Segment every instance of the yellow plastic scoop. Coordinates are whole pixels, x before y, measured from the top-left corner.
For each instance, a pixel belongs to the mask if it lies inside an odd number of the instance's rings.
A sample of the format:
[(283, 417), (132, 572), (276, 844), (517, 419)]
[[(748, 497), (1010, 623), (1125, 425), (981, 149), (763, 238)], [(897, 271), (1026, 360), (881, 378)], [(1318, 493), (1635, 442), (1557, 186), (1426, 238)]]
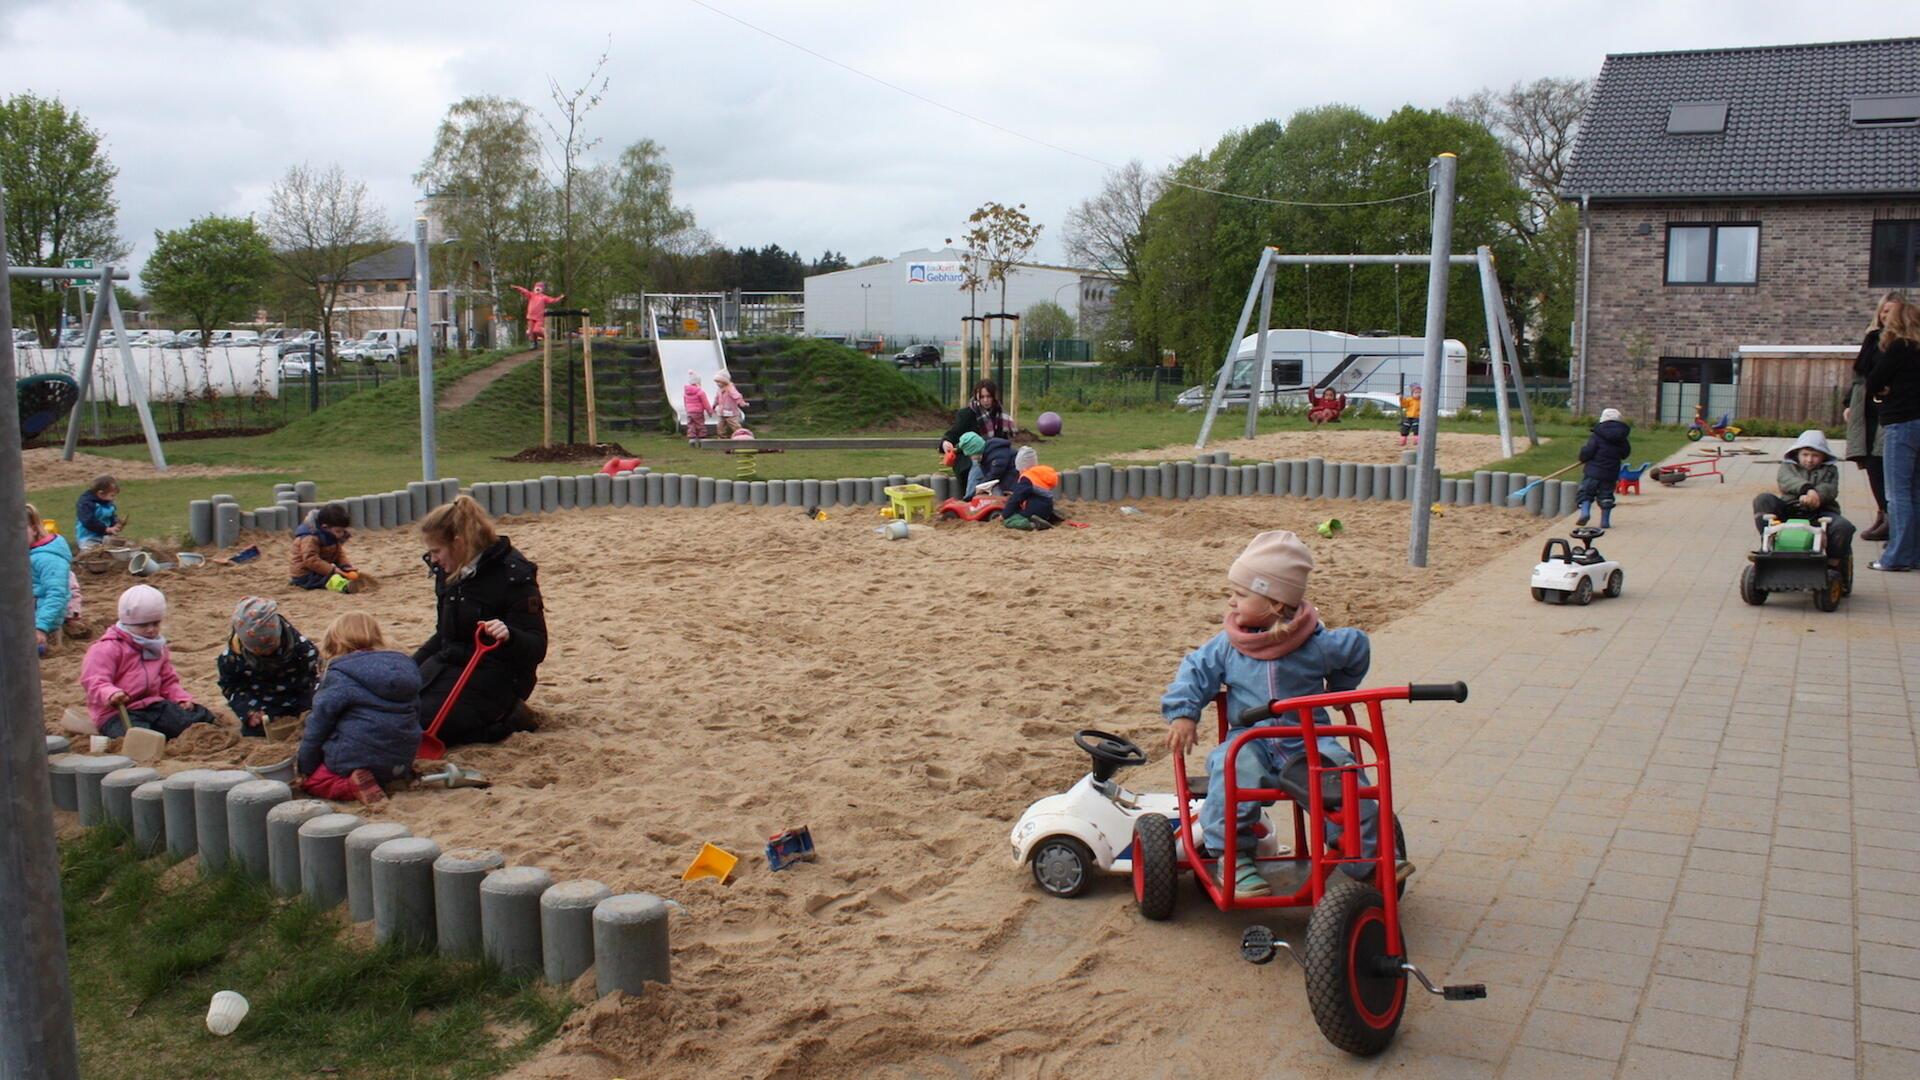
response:
[(702, 848), (683, 873), (682, 881), (692, 881), (711, 877), (724, 884), (738, 862), (737, 856), (710, 843), (703, 843)]

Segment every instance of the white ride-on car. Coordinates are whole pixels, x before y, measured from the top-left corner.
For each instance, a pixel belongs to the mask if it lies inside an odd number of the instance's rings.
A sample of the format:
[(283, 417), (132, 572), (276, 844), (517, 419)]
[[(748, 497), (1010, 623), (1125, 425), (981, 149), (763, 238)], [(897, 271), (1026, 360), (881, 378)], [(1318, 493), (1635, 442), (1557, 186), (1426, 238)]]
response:
[[(1179, 822), (1180, 816), (1176, 793), (1133, 793), (1112, 780), (1118, 770), (1146, 765), (1146, 752), (1128, 739), (1089, 729), (1076, 732), (1074, 743), (1092, 758), (1093, 769), (1064, 793), (1040, 798), (1023, 813), (1009, 836), (1017, 864), (1028, 864), (1038, 886), (1052, 896), (1068, 898), (1082, 894), (1096, 874), (1129, 875), (1132, 870), (1135, 821), (1148, 813)], [(1261, 812), (1265, 828), (1259, 842), (1258, 857), (1271, 858), (1291, 850), (1276, 840), (1280, 833), (1268, 809)], [(1205, 786), (1194, 792), (1194, 802), (1204, 800)]]
[(1596, 593), (1611, 597), (1621, 596), (1624, 586), (1624, 573), (1618, 562), (1607, 560), (1591, 543), (1605, 531), (1594, 527), (1578, 527), (1570, 535), (1580, 544), (1576, 547), (1565, 538), (1551, 537), (1543, 548), (1541, 560), (1533, 569), (1530, 583), (1533, 599), (1543, 602), (1589, 604)]

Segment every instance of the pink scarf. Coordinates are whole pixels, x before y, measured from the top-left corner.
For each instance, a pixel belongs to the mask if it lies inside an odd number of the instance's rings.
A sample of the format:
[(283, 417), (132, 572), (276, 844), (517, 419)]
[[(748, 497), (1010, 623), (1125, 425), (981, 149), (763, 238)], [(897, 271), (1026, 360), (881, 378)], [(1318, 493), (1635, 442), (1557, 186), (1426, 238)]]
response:
[(1299, 606), (1291, 623), (1284, 626), (1281, 634), (1276, 636), (1270, 627), (1251, 629), (1238, 624), (1231, 609), (1225, 617), (1224, 623), (1230, 644), (1238, 651), (1253, 659), (1267, 661), (1280, 659), (1299, 648), (1319, 627), (1317, 611), (1311, 603), (1303, 601)]

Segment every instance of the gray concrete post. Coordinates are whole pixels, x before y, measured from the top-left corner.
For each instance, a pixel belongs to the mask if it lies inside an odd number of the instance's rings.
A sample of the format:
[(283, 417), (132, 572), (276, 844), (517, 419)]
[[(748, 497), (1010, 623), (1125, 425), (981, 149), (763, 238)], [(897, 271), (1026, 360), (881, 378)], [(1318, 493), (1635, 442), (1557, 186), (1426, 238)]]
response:
[(1078, 471), (1069, 470), (1060, 473), (1060, 482), (1056, 497), (1060, 501), (1068, 501), (1082, 499)]
[(397, 528), (402, 524), (399, 505), (400, 495), (389, 491), (378, 496), (380, 504), (381, 524), (383, 528)]
[(105, 774), (100, 781), (101, 802), (104, 820), (131, 832), (133, 825), (132, 795), (135, 790), (145, 784), (159, 779), (161, 774), (154, 768), (129, 766)]
[(928, 486), (934, 490), (934, 499), (936, 504), (954, 496), (954, 479), (950, 473), (943, 473), (932, 477)]
[(441, 853), (438, 843), (426, 838), (404, 837), (385, 841), (370, 853), (371, 884), (375, 941), (378, 945), (391, 943), (410, 948), (431, 948), (437, 940), (432, 866)]
[(74, 767), (76, 782), (77, 805), (80, 825), (90, 827), (105, 823), (105, 814), (102, 799), (102, 782), (109, 773), (136, 765), (133, 760), (123, 755), (82, 756)]
[(660, 505), (668, 507), (678, 507), (682, 505), (682, 486), (680, 474), (665, 474), (663, 478), (663, 491)]
[(270, 856), (267, 818), (273, 808), (293, 799), (291, 789), (286, 783), (275, 780), (253, 779), (236, 786), (227, 793), (225, 805), (230, 854), (242, 872), (254, 880), (265, 881), (270, 879)]
[(630, 495), (631, 491), (630, 482), (632, 476), (631, 472), (622, 471), (609, 479), (606, 505), (617, 507), (626, 507), (630, 505)]
[(809, 478), (801, 481), (802, 492), (801, 507), (806, 508), (816, 508), (820, 506), (822, 484), (821, 480)]
[(328, 910), (344, 902), (348, 895), (348, 877), (344, 842), (348, 835), (366, 824), (360, 817), (343, 813), (329, 813), (307, 820), (297, 829), (300, 873), (300, 891), (309, 903), (322, 910)]
[(508, 515), (517, 515), (525, 512), (525, 487), (520, 481), (507, 481), (502, 484), (501, 496), (504, 503), (504, 513)]
[(1472, 477), (1472, 503), (1476, 505), (1485, 505), (1491, 501), (1492, 491), (1492, 474), (1486, 470), (1476, 470)]
[(1114, 469), (1110, 463), (1101, 462), (1094, 465), (1095, 472), (1096, 498), (1101, 502), (1113, 501), (1116, 497), (1114, 489)]
[[(737, 501), (734, 492), (735, 482), (727, 478), (716, 478), (714, 482), (714, 505), (731, 505)], [(746, 486), (743, 482), (742, 487)]]
[(1230, 466), (1214, 466), (1221, 478), (1221, 489), (1219, 494), (1225, 496), (1237, 496), (1241, 494), (1241, 476), (1239, 468)]
[[(786, 480), (782, 482), (784, 490), (784, 505), (791, 506), (806, 506), (804, 480), (795, 478)], [(770, 505), (774, 501), (770, 493)]]
[(194, 814), (200, 871), (203, 876), (214, 876), (224, 871), (229, 864), (231, 857), (226, 801), (229, 791), (256, 778), (243, 770), (217, 770), (196, 782), (194, 789)]
[[(1227, 490), (1226, 485), (1229, 468), (1214, 461), (1203, 468), (1207, 476), (1205, 494), (1210, 497), (1224, 496)], [(1199, 494), (1197, 485), (1196, 494)]]
[(480, 886), (482, 945), (484, 955), (509, 976), (541, 974), (544, 962), (541, 935), (540, 897), (554, 883), (551, 875), (543, 869), (535, 867), (510, 867), (489, 873)]
[(1156, 499), (1161, 497), (1163, 476), (1160, 466), (1156, 464), (1143, 467), (1141, 482), (1141, 499)]
[(189, 534), (194, 546), (206, 546), (214, 541), (214, 508), (211, 500), (189, 500)]
[(71, 740), (61, 735), (45, 735), (45, 751), (49, 759), (57, 755), (71, 752)]
[(627, 505), (631, 507), (641, 507), (646, 505), (646, 473), (637, 472), (626, 478), (627, 494)]
[(851, 480), (851, 499), (843, 500), (855, 505), (870, 505), (874, 500), (875, 487), (870, 477), (862, 477)]
[(593, 506), (605, 506), (616, 505), (614, 477), (604, 473), (595, 473), (592, 478), (593, 500)]
[(642, 477), (643, 498), (639, 501), (641, 505), (650, 506), (662, 506), (664, 501), (664, 483), (665, 479), (663, 474), (649, 472)]
[(295, 481), (294, 490), (299, 502), (319, 502), (316, 483), (309, 481)]
[(78, 811), (78, 785), (76, 775), (76, 768), (83, 755), (69, 753), (57, 755), (49, 759), (48, 767), (52, 802), (57, 809), (73, 812)]
[(839, 499), (839, 487), (836, 480), (821, 480), (820, 485), (820, 502), (816, 505), (820, 508), (829, 508), (840, 504)]
[(453, 956), (479, 955), (482, 947), (482, 923), (479, 886), (486, 875), (504, 865), (504, 856), (496, 850), (468, 848), (447, 851), (436, 859), (432, 868), (437, 947), (442, 954)]
[(1192, 499), (1195, 476), (1195, 466), (1192, 461), (1183, 461), (1174, 462), (1175, 476), (1175, 482), (1171, 497), (1182, 500)]
[(1553, 481), (1546, 481), (1541, 486), (1543, 493), (1542, 507), (1540, 516), (1551, 519), (1556, 519), (1562, 515), (1559, 504), (1560, 489), (1558, 483)]
[(374, 917), (371, 855), (373, 850), (386, 842), (411, 836), (411, 830), (406, 826), (392, 821), (370, 824), (362, 824), (347, 835), (345, 843), (347, 898), (350, 921), (355, 922), (368, 921)]
[(240, 533), (240, 509), (238, 504), (220, 504), (214, 508), (215, 519), (214, 524), (214, 541), (216, 546), (224, 548), (235, 546)]
[(559, 509), (574, 509), (578, 505), (577, 488), (577, 478), (573, 476), (560, 476), (555, 479), (559, 505)]
[(1527, 513), (1534, 516), (1540, 516), (1544, 508), (1545, 484), (1534, 484), (1534, 481), (1539, 478), (1529, 476), (1526, 483), (1535, 485), (1527, 490), (1524, 500), (1524, 506)]
[(301, 890), (301, 865), (299, 845), (299, 828), (307, 822), (332, 812), (331, 804), (319, 799), (298, 799), (286, 801), (272, 807), (267, 816), (269, 880), (274, 892), (282, 896), (297, 896)]
[(1279, 475), (1275, 462), (1262, 462), (1256, 466), (1256, 490), (1258, 494), (1270, 496), (1276, 494), (1276, 486)]
[(1326, 461), (1319, 457), (1310, 457), (1306, 462), (1306, 485), (1305, 498), (1322, 498), (1326, 491)]
[(1570, 514), (1577, 508), (1579, 483), (1574, 481), (1557, 481), (1561, 487), (1561, 504), (1563, 508), (1563, 514)]
[(1374, 499), (1383, 501), (1391, 498), (1391, 490), (1393, 466), (1383, 464), (1374, 466)]
[(1354, 500), (1371, 500), (1373, 496), (1373, 476), (1374, 470), (1371, 465), (1356, 465), (1354, 469), (1352, 489), (1350, 495)]
[(1175, 462), (1160, 462), (1157, 467), (1159, 479), (1159, 487), (1156, 494), (1162, 499), (1171, 499), (1175, 497), (1178, 489), (1178, 470)]
[(547, 982), (564, 988), (594, 963), (593, 910), (602, 901), (613, 895), (611, 889), (601, 882), (588, 879), (558, 883), (547, 889), (539, 898), (544, 976)]
[(592, 912), (594, 955), (598, 994), (602, 997), (617, 990), (638, 995), (647, 982), (671, 984), (670, 944), (667, 906), (659, 897), (643, 893), (614, 896), (600, 902)]
[[(1511, 474), (1506, 472), (1495, 472), (1490, 474), (1490, 481), (1489, 502), (1494, 505), (1503, 507), (1507, 505), (1507, 500), (1511, 490)], [(1476, 486), (1479, 479), (1476, 473)]]
[(1458, 499), (1458, 481), (1454, 479), (1441, 479), (1438, 491), (1438, 501), (1444, 505), (1455, 505)]
[(164, 783), (156, 780), (141, 785), (132, 792), (131, 805), (135, 850), (145, 857), (156, 854), (165, 847), (166, 839), (164, 796)]
[(195, 790), (200, 780), (214, 775), (214, 770), (202, 769), (189, 769), (169, 775), (163, 782), (163, 795), (165, 835), (168, 853), (175, 858), (187, 858), (197, 853), (198, 847), (195, 806)]
[(702, 508), (707, 508), (714, 505), (716, 497), (716, 487), (715, 478), (702, 476), (694, 479), (695, 489), (695, 506)]
[(1357, 497), (1358, 474), (1359, 470), (1356, 463), (1341, 463), (1339, 467), (1339, 482), (1343, 498), (1352, 499)]
[(749, 494), (749, 505), (763, 507), (768, 505), (769, 493), (769, 486), (767, 482), (755, 480), (748, 483), (747, 487)]
[(540, 511), (544, 513), (550, 513), (560, 508), (559, 498), (560, 492), (560, 478), (555, 475), (544, 475), (539, 478), (540, 498)]
[(856, 505), (858, 481), (851, 478), (841, 478), (834, 482), (836, 505)]

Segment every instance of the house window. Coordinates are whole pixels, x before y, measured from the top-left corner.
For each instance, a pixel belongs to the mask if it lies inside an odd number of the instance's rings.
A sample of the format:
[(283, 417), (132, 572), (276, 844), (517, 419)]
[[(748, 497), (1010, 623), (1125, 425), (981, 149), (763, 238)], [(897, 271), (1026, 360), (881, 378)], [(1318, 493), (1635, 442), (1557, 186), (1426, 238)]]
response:
[(1757, 281), (1759, 225), (1755, 224), (1732, 224), (1728, 225), (1669, 225), (1665, 283), (1672, 285), (1730, 284), (1749, 285)]
[(1920, 286), (1920, 220), (1875, 221), (1872, 232), (1870, 262), (1870, 287), (1909, 288)]
[(396, 282), (386, 282), (383, 288), (385, 292), (396, 292), (400, 291), (400, 285)]

